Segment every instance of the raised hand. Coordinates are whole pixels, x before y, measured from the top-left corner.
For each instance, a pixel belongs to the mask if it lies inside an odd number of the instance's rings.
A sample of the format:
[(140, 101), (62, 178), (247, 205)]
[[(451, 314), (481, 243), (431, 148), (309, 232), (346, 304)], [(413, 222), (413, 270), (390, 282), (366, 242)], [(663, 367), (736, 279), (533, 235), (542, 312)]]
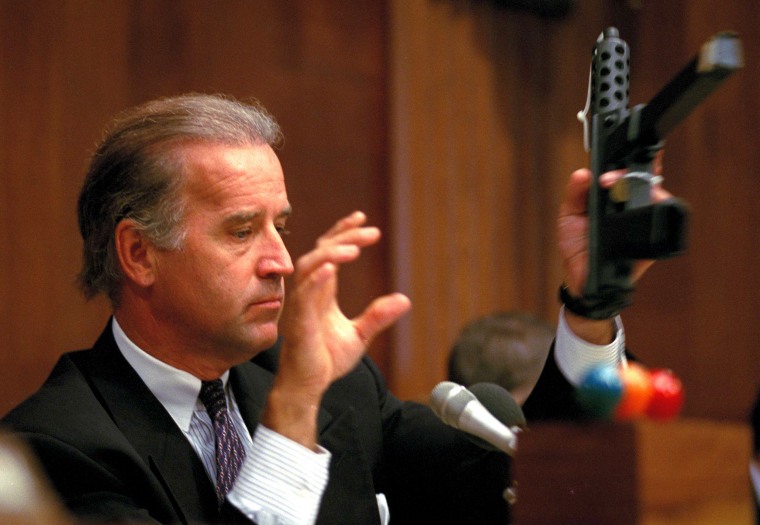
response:
[[(581, 296), (588, 271), (588, 194), (592, 178), (591, 170), (581, 169), (572, 173), (566, 186), (564, 198), (558, 216), (558, 241), (565, 272), (565, 284), (573, 296)], [(609, 189), (625, 174), (624, 169), (603, 174), (598, 181), (602, 188)], [(654, 262), (649, 259), (635, 262), (631, 275), (633, 283), (639, 279)], [(652, 187), (651, 196), (653, 202), (660, 202), (673, 196), (658, 183)], [(659, 156), (655, 163), (655, 172), (658, 176), (662, 170)]]
[(281, 325), (283, 342), (278, 371), (263, 422), (271, 427), (285, 423), (284, 416), (292, 430), (301, 429), (293, 434), (280, 428), (273, 429), (305, 444), (312, 439), (314, 429), (300, 427), (295, 421), (305, 418), (315, 424), (316, 410), (323, 394), (330, 384), (354, 368), (378, 333), (392, 324), (410, 308), (411, 304), (407, 297), (397, 292), (374, 299), (361, 314), (351, 319), (347, 318), (341, 310), (337, 300), (339, 267), (360, 257), (362, 248), (375, 244), (382, 234), (378, 228), (365, 225), (367, 217), (361, 212), (355, 212), (338, 221), (319, 238), (314, 249), (301, 257), (297, 261)]
[[(558, 244), (564, 267), (565, 283), (571, 295), (581, 298), (588, 271), (588, 194), (593, 174), (587, 169), (581, 169), (572, 173), (565, 189), (565, 194), (558, 216)], [(595, 321), (575, 315), (565, 309), (565, 318), (575, 334), (585, 340), (597, 344), (608, 344), (614, 335), (612, 323), (605, 321)], [(622, 170), (605, 173), (600, 177), (599, 183), (602, 188), (609, 189), (626, 173)], [(631, 278), (633, 282), (637, 281), (654, 262), (650, 260), (641, 260), (635, 262), (631, 272)], [(651, 197), (654, 203), (673, 197), (670, 193), (663, 189), (659, 183), (652, 186)], [(659, 176), (662, 170), (661, 155), (655, 159), (655, 173)]]

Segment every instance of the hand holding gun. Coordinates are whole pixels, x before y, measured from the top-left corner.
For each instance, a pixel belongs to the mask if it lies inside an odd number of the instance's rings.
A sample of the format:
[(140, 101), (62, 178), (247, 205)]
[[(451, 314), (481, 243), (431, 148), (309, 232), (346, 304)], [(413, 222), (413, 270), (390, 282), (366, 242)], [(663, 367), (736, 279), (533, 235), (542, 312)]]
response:
[[(635, 261), (642, 259), (659, 259), (680, 255), (685, 251), (688, 210), (684, 201), (673, 198), (653, 203), (650, 196), (651, 187), (662, 180), (652, 170), (657, 154), (662, 149), (667, 133), (735, 71), (743, 66), (740, 42), (735, 34), (724, 32), (715, 36), (703, 46), (698, 55), (647, 104), (628, 108), (630, 75), (630, 48), (619, 36), (617, 29), (610, 27), (603, 32), (596, 41), (592, 57), (587, 106), (578, 116), (584, 123), (584, 143), (590, 154), (592, 177), (588, 203), (589, 226), (588, 237), (589, 267), (582, 298), (571, 297), (564, 287), (561, 291), (561, 299), (572, 312), (593, 319), (611, 318), (631, 303), (633, 288), (631, 273)], [(626, 168), (626, 175), (609, 190), (600, 187), (599, 178), (604, 172)]]

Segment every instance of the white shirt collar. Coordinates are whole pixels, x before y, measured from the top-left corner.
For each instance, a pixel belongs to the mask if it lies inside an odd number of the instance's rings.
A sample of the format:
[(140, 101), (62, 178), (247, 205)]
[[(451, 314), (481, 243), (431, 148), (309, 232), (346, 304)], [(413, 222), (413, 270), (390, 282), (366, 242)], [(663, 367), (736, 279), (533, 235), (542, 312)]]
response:
[[(112, 330), (117, 346), (125, 358), (138, 374), (146, 385), (166, 409), (179, 427), (184, 433), (189, 430), (191, 418), (196, 407), (201, 386), (201, 380), (187, 372), (176, 368), (157, 359), (140, 348), (128, 338), (114, 316), (112, 323)], [(229, 370), (221, 378), (226, 388)]]

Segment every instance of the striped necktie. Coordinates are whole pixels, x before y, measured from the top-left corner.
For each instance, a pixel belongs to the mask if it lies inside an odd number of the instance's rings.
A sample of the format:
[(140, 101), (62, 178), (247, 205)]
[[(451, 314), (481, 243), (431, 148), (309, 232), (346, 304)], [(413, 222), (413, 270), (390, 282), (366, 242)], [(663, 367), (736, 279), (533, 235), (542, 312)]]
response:
[(245, 450), (240, 438), (233, 424), (227, 407), (223, 384), (221, 378), (213, 381), (203, 381), (200, 392), (199, 398), (204, 405), (212, 421), (215, 434), (216, 462), (216, 491), (220, 507), (226, 495), (232, 487), (241, 465), (245, 457)]

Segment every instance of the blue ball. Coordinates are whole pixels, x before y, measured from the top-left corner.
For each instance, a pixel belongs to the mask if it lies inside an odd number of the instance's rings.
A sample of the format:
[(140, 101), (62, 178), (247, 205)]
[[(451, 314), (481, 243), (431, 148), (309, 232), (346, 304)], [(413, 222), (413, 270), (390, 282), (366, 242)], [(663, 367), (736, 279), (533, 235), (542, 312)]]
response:
[(590, 416), (600, 419), (610, 419), (614, 410), (623, 395), (623, 382), (616, 367), (609, 365), (602, 365), (593, 368), (586, 374), (576, 392), (578, 402)]

